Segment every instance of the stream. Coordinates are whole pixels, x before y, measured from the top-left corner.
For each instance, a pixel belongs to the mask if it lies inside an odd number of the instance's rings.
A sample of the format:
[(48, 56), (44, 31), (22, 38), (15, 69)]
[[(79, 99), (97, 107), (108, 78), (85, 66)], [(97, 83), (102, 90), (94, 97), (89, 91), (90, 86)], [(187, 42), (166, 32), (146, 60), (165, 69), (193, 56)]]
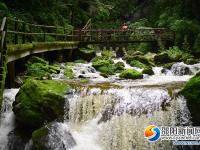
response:
[[(186, 99), (182, 96), (177, 94), (179, 90), (183, 87), (184, 83), (190, 79), (200, 68), (200, 64), (191, 65), (187, 65), (182, 62), (173, 65), (170, 70), (164, 69), (161, 67), (153, 67), (154, 76), (144, 75), (143, 79), (131, 80), (125, 80), (119, 79), (118, 74), (105, 78), (100, 75), (100, 73), (93, 68), (91, 63), (85, 64), (79, 63), (72, 67), (73, 71), (76, 75), (76, 79), (70, 82), (75, 85), (71, 94), (67, 96), (69, 103), (69, 112), (67, 111), (69, 118), (65, 118), (64, 122), (54, 122), (49, 137), (48, 146), (50, 150), (124, 150), (143, 149), (147, 150), (152, 149), (161, 149), (165, 150), (174, 149), (178, 149), (169, 141), (158, 141), (154, 143), (149, 143), (144, 137), (144, 130), (148, 125), (165, 126), (188, 126), (192, 125), (190, 113), (186, 103)], [(14, 133), (15, 125), (15, 117), (12, 111), (12, 104), (19, 89), (5, 89), (4, 96), (3, 106), (1, 114), (0, 131), (0, 150), (19, 150), (17, 149), (31, 150), (32, 143), (31, 139), (21, 139)], [(120, 58), (114, 60), (114, 62), (123, 62), (125, 63), (125, 68), (133, 68), (139, 71), (142, 71), (142, 69), (132, 67), (129, 65)], [(54, 80), (65, 80), (63, 77), (63, 71), (57, 75), (52, 75)], [(79, 80), (80, 77), (88, 79), (89, 83), (79, 83), (76, 87), (76, 84)]]

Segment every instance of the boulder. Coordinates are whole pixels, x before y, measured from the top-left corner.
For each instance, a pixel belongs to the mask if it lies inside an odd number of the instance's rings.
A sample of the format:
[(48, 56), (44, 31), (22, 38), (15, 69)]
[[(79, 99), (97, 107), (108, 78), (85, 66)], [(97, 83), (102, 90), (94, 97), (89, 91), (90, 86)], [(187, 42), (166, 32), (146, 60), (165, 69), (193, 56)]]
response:
[(117, 62), (115, 65), (116, 72), (120, 72), (123, 71), (125, 66), (123, 62)]
[(44, 127), (40, 128), (36, 130), (32, 133), (33, 147), (34, 150), (53, 150), (57, 149), (62, 150), (68, 150), (75, 146), (76, 144), (76, 143), (72, 135), (68, 129), (64, 124), (60, 123), (52, 123), (50, 124), (49, 124)]
[(200, 111), (199, 113), (200, 107), (200, 72), (195, 75), (197, 76), (195, 76), (187, 82), (183, 89), (180, 91), (180, 95), (181, 93), (187, 100), (188, 107), (190, 111), (192, 118), (193, 125), (196, 126), (200, 125)]
[(126, 53), (126, 51), (124, 49), (120, 48), (117, 50), (116, 51), (116, 56), (117, 58), (122, 57), (124, 57)]
[(142, 79), (143, 77), (142, 73), (139, 72), (135, 70), (131, 69), (129, 69), (122, 71), (122, 72), (119, 76), (120, 78), (129, 79)]
[(77, 59), (81, 59), (85, 60), (89, 62), (90, 61), (96, 56), (96, 52), (92, 49), (88, 48), (82, 48), (78, 50), (77, 53), (77, 57), (76, 55)]
[(154, 60), (155, 64), (161, 64), (168, 63), (172, 62), (172, 58), (165, 52), (163, 52), (154, 56)]
[(92, 62), (92, 66), (97, 70), (105, 75), (112, 75), (114, 74), (116, 69), (113, 61), (112, 60), (105, 57), (97, 57), (93, 59)]
[(16, 98), (13, 104), (13, 110), (16, 116), (16, 119), (19, 124), (26, 127), (32, 128), (36, 128), (41, 126), (44, 122), (48, 122), (52, 121), (56, 119), (62, 119), (62, 118), (64, 114), (65, 96), (69, 91), (69, 89), (70, 89), (68, 85), (60, 81), (48, 80), (38, 80), (28, 79), (25, 83), (20, 89), (16, 96)]
[(151, 68), (153, 67), (148, 67), (144, 68), (145, 69), (141, 72), (144, 74), (153, 75), (154, 73), (153, 69)]
[(66, 67), (64, 71), (64, 75), (66, 78), (73, 79), (75, 76), (75, 74), (74, 74), (72, 69), (67, 67)]

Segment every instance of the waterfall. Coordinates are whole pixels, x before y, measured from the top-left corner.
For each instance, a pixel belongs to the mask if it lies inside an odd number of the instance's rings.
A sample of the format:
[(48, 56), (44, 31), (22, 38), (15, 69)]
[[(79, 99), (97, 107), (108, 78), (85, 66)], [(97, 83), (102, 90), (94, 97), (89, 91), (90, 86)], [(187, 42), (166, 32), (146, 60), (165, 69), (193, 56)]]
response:
[(14, 128), (14, 117), (15, 117), (13, 112), (12, 111), (12, 103), (14, 102), (15, 98), (15, 96), (19, 90), (20, 89), (7, 89), (9, 90), (5, 90), (3, 97), (4, 97), (3, 104), (2, 103), (2, 108), (0, 124), (0, 149), (2, 150), (6, 150), (7, 148), (8, 139), (8, 135)]

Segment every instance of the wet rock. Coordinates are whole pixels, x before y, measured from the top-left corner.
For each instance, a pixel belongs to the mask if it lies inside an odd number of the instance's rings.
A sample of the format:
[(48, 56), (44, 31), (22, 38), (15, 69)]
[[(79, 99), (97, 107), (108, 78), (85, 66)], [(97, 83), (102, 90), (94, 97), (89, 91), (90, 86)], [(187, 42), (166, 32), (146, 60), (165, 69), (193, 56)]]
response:
[(124, 70), (119, 76), (120, 78), (129, 79), (142, 79), (143, 77), (142, 73), (139, 72), (135, 70), (131, 69), (126, 69), (128, 70)]
[(64, 124), (60, 123), (54, 123), (52, 124), (46, 125), (46, 126), (34, 131), (32, 134), (33, 145), (33, 149), (36, 150), (53, 150), (57, 149), (62, 150), (66, 150), (70, 149), (76, 145), (76, 143), (72, 135), (69, 130)]
[(199, 63), (199, 61), (193, 58), (190, 58), (186, 60), (185, 63), (191, 65)]
[(115, 53), (112, 51), (107, 50), (103, 50), (101, 54), (101, 56), (108, 58), (114, 58), (115, 57)]
[(73, 79), (75, 76), (75, 74), (74, 74), (72, 69), (67, 67), (66, 67), (64, 71), (64, 76), (70, 79)]
[(77, 52), (77, 56), (75, 56), (79, 59), (85, 60), (89, 62), (90, 61), (96, 56), (96, 54), (94, 50), (95, 49), (85, 48), (81, 48), (83, 49), (79, 49)]
[(124, 57), (126, 55), (126, 51), (123, 49), (118, 49), (116, 52), (116, 56), (117, 58)]
[(191, 113), (193, 125), (198, 126), (200, 125), (200, 117), (199, 119), (200, 114), (199, 109), (200, 111), (200, 91), (199, 93), (200, 89), (200, 72), (198, 73), (191, 79), (187, 82), (185, 86), (182, 90), (181, 92), (180, 90), (180, 94), (184, 95), (184, 96), (187, 100), (188, 107)]
[(11, 131), (8, 135), (8, 141), (6, 149), (11, 150), (23, 150), (25, 148), (26, 144), (26, 143), (30, 140), (24, 137), (19, 136), (15, 131)]
[(116, 70), (116, 72), (120, 72), (123, 71), (125, 66), (123, 62), (118, 62), (115, 64)]
[(54, 120), (63, 117), (64, 113), (65, 95), (69, 90), (70, 89), (68, 85), (60, 81), (48, 80), (43, 80), (41, 81), (37, 80), (29, 79), (21, 88), (18, 93), (17, 92), (16, 98), (13, 104), (13, 110), (16, 116), (19, 125), (25, 126), (29, 128), (35, 128), (39, 127), (45, 122), (53, 121)]
[(116, 69), (114, 65), (114, 62), (110, 59), (103, 57), (95, 57), (97, 58), (93, 59), (92, 66), (97, 70), (102, 73), (109, 75), (113, 75), (115, 73)]
[(141, 72), (144, 74), (153, 75), (154, 73), (153, 69), (151, 68), (153, 67), (148, 67), (144, 68), (145, 69)]
[(171, 68), (172, 73), (175, 75), (180, 75), (178, 76), (187, 75), (191, 75), (192, 73), (189, 66), (183, 63), (178, 63), (174, 64)]
[(165, 52), (163, 52), (154, 56), (154, 62), (157, 64), (162, 64), (172, 62), (172, 58)]

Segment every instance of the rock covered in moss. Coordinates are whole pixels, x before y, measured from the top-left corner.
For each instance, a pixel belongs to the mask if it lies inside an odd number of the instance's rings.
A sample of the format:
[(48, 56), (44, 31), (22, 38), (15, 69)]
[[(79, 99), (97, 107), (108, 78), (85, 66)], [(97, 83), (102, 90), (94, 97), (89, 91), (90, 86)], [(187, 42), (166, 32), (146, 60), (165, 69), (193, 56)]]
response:
[(94, 49), (90, 48), (83, 48), (79, 49), (76, 53), (76, 56), (74, 56), (78, 59), (80, 59), (88, 61), (88, 62), (92, 60), (96, 55), (96, 53)]
[(165, 52), (161, 52), (163, 53), (160, 53), (154, 56), (154, 62), (157, 64), (161, 64), (168, 63), (172, 62), (172, 58)]
[(65, 68), (64, 72), (64, 76), (70, 79), (73, 79), (75, 76), (75, 74), (74, 74), (72, 69), (67, 67), (68, 68)]
[(193, 78), (188, 81), (180, 93), (181, 94), (187, 99), (187, 101), (188, 107), (191, 113), (192, 117), (193, 125), (199, 125), (200, 123), (200, 111), (199, 113), (200, 107), (200, 72), (196, 74), (197, 75), (193, 77)]
[(13, 110), (16, 116), (17, 121), (22, 125), (29, 127), (34, 128), (40, 127), (44, 122), (47, 122), (52, 121), (58, 118), (62, 118), (64, 114), (65, 94), (70, 91), (68, 90), (70, 89), (68, 85), (62, 82), (53, 80), (36, 80), (30, 79), (25, 82), (25, 83), (20, 89), (16, 96), (16, 98), (13, 104)]
[(109, 50), (103, 50), (101, 53), (102, 56), (108, 58), (114, 58), (115, 57), (115, 53), (113, 51)]
[(53, 150), (57, 149), (62, 150), (67, 150), (75, 146), (76, 144), (76, 143), (71, 133), (70, 132), (63, 124), (59, 123), (52, 123), (50, 124), (49, 124), (44, 127), (40, 128), (36, 130), (32, 133), (33, 149), (36, 150)]
[(127, 70), (122, 71), (120, 75), (119, 76), (120, 78), (129, 79), (142, 79), (143, 77), (142, 73), (139, 72), (135, 70), (131, 69), (127, 69)]
[(144, 68), (145, 69), (141, 72), (144, 74), (153, 75), (154, 73), (153, 69), (151, 68), (153, 67), (148, 67)]
[(112, 75), (114, 74), (116, 69), (113, 61), (112, 60), (105, 57), (95, 57), (97, 58), (93, 59), (92, 64), (93, 67), (97, 70), (106, 75)]
[(115, 65), (116, 72), (120, 72), (124, 70), (125, 66), (126, 65), (122, 62), (117, 62)]

